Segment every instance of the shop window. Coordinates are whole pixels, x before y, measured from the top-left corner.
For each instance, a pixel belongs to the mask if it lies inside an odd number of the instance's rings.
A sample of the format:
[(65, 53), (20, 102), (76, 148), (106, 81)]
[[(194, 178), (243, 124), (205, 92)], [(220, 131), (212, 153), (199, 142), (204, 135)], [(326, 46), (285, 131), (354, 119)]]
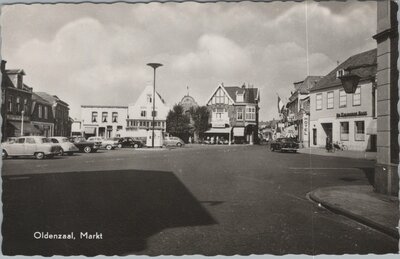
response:
[(361, 105), (361, 89), (362, 88), (358, 87), (353, 95), (353, 106), (357, 106)]
[(96, 112), (92, 112), (92, 122), (96, 123), (97, 121), (98, 113)]
[(112, 115), (112, 121), (113, 123), (117, 123), (118, 119), (118, 113), (117, 112), (113, 112)]
[(341, 122), (340, 125), (340, 139), (343, 141), (348, 141), (349, 139), (349, 122)]
[(339, 93), (339, 107), (342, 108), (347, 106), (347, 95), (345, 91), (344, 90), (340, 90)]
[(108, 112), (102, 112), (102, 122), (107, 122), (108, 118)]
[(320, 93), (316, 95), (316, 110), (321, 110), (322, 108), (322, 93)]
[(333, 109), (334, 107), (334, 92), (332, 91), (333, 92), (328, 92), (327, 95), (327, 109)]
[(355, 121), (355, 140), (358, 141), (364, 141), (365, 139), (365, 125), (364, 121)]
[(146, 117), (146, 111), (144, 110), (142, 110), (140, 114), (142, 118), (143, 117)]
[(255, 107), (246, 107), (246, 120), (255, 120)]
[(237, 113), (237, 120), (243, 120), (243, 109), (242, 108), (238, 108)]

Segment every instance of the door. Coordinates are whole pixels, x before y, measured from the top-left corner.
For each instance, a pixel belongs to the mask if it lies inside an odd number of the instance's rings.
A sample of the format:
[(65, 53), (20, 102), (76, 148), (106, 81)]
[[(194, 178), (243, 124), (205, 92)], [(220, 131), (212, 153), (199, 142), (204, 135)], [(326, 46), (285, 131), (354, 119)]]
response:
[(10, 144), (8, 151), (7, 149), (9, 155), (24, 155), (24, 150), (25, 138), (17, 138), (15, 142), (16, 143)]
[(314, 146), (317, 145), (317, 130), (315, 127), (313, 130), (313, 144)]
[(33, 155), (36, 151), (36, 143), (34, 138), (26, 138), (25, 144), (24, 147), (24, 153), (27, 155)]

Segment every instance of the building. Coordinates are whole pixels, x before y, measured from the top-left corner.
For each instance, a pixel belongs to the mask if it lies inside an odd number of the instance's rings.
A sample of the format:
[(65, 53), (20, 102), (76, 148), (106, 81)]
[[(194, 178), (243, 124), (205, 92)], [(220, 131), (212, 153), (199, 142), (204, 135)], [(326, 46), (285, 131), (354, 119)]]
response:
[[(94, 105), (81, 105), (81, 121), (77, 121), (73, 123), (74, 134), (83, 131), (85, 136), (86, 137), (97, 136), (105, 138), (121, 137), (125, 129), (127, 121), (128, 107), (126, 106), (116, 106)], [(79, 123), (80, 129), (78, 126)]]
[(287, 119), (287, 130), (292, 136), (296, 137), (301, 144), (305, 147), (309, 147), (309, 127), (310, 105), (310, 99), (309, 97), (310, 89), (315, 86), (318, 81), (323, 77), (321, 76), (307, 76), (304, 80), (294, 83), (294, 91), (289, 98), (288, 102), (286, 106), (288, 112)]
[(398, 107), (399, 96), (398, 89), (398, 84), (399, 76), (397, 63), (398, 57), (398, 22), (397, 18), (398, 8), (398, 2), (389, 0), (377, 2), (377, 34), (373, 36), (377, 43), (377, 74), (376, 78), (377, 90), (377, 136), (378, 140), (377, 155), (377, 159), (375, 168), (374, 187), (377, 192), (392, 195), (398, 196), (399, 186), (398, 166), (399, 162), (398, 125), (399, 120)]
[(3, 141), (10, 137), (16, 137), (21, 136), (21, 130), (23, 135), (37, 135), (41, 133), (36, 128), (32, 126), (31, 122), (32, 88), (23, 83), (23, 79), (25, 72), (21, 69), (6, 70), (6, 61), (2, 60), (1, 65), (2, 80), (1, 84), (2, 94), (2, 99), (1, 114), (3, 119), (2, 124), (2, 141)]
[(35, 94), (37, 95), (51, 104), (54, 121), (54, 136), (70, 136), (71, 122), (69, 119), (69, 105), (65, 102), (55, 95), (51, 95), (45, 92), (36, 92)]
[[(182, 106), (183, 110), (183, 111), (190, 119), (190, 125), (191, 129), (195, 128), (194, 127), (194, 121), (191, 114), (190, 113), (190, 109), (194, 109), (198, 107), (200, 107), (199, 106), (193, 97), (189, 95), (189, 92), (188, 94), (184, 96), (181, 100), (178, 105)], [(199, 133), (194, 130), (192, 130), (189, 133), (190, 140), (194, 142), (198, 142), (199, 138)]]
[[(152, 112), (153, 110), (153, 86), (149, 85), (145, 87), (145, 88), (139, 96), (135, 103), (128, 106), (128, 114), (127, 125), (125, 135), (133, 137), (146, 138), (149, 130), (152, 130), (153, 122)], [(164, 100), (158, 92), (156, 92), (155, 97), (155, 130), (161, 131), (165, 132), (166, 128), (166, 118), (169, 112), (169, 108), (166, 104)]]
[(260, 92), (258, 88), (249, 88), (244, 85), (240, 87), (236, 86), (225, 86), (221, 83), (214, 91), (207, 102), (207, 106), (210, 112), (211, 116), (210, 120), (211, 128), (205, 132), (207, 136), (222, 138), (226, 140), (234, 141), (234, 143), (248, 143), (252, 144), (258, 141), (258, 130), (259, 110)]
[(52, 104), (45, 100), (35, 93), (32, 93), (32, 101), (31, 112), (30, 117), (31, 115), (31, 124), (40, 131), (40, 135), (43, 136), (49, 137), (54, 135), (54, 119), (52, 109)]
[[(376, 85), (375, 80), (376, 74), (377, 50), (373, 49), (353, 56), (349, 58), (317, 82), (315, 86), (310, 89), (310, 118), (311, 136), (310, 147), (325, 147), (327, 141), (337, 142), (341, 142), (347, 146), (349, 150), (357, 150), (362, 151), (375, 150), (377, 145), (376, 132)], [(349, 69), (360, 78), (356, 92), (353, 94), (346, 94), (339, 77)]]

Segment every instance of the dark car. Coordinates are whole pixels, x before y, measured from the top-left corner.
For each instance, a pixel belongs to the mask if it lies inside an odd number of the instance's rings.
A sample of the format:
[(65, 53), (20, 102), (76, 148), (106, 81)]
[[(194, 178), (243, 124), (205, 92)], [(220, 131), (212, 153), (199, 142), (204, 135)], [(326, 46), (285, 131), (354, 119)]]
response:
[(141, 141), (134, 139), (130, 137), (123, 137), (118, 140), (118, 147), (121, 148), (140, 148), (144, 146), (144, 145)]
[(93, 152), (97, 152), (97, 150), (101, 147), (101, 143), (93, 142), (89, 142), (83, 137), (72, 137), (69, 139), (79, 150), (79, 152), (89, 153)]
[(297, 152), (298, 148), (299, 150), (299, 145), (294, 139), (290, 138), (279, 138), (270, 143), (270, 149), (273, 151), (277, 150), (278, 151), (285, 152), (283, 151)]

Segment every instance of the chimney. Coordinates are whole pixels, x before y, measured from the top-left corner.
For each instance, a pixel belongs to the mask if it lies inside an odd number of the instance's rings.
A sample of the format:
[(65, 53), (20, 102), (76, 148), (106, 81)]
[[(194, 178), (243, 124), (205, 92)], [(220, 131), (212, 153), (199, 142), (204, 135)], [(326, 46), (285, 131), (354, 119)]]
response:
[(0, 69), (1, 73), (4, 73), (6, 69), (6, 65), (7, 61), (5, 60), (1, 60), (1, 68)]

